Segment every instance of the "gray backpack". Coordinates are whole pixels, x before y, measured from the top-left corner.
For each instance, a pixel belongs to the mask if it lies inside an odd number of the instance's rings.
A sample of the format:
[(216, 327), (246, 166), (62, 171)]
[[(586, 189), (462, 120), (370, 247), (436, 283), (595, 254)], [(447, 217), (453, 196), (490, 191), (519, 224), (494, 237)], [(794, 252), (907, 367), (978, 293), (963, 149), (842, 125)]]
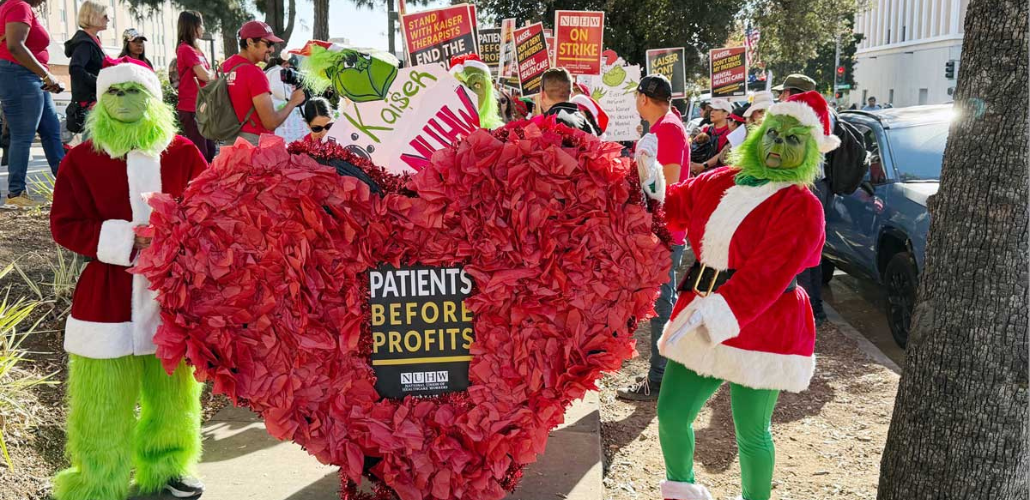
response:
[(228, 77), (239, 67), (247, 63), (241, 63), (231, 68), (228, 72), (209, 84), (199, 89), (198, 93), (196, 111), (196, 119), (199, 132), (206, 138), (216, 141), (229, 141), (234, 139), (238, 136), (243, 125), (251, 117), (255, 110), (253, 105), (244, 117), (242, 122), (238, 119), (229, 94)]

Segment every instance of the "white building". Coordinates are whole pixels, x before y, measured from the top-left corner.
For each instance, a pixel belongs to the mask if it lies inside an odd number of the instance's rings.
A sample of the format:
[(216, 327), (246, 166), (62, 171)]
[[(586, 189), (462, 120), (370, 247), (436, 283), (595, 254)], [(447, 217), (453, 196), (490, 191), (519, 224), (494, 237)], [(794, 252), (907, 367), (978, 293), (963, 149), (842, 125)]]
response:
[[(110, 57), (117, 57), (122, 49), (122, 32), (129, 28), (135, 28), (147, 37), (146, 54), (157, 70), (166, 69), (175, 57), (177, 34), (177, 22), (180, 10), (175, 7), (170, 0), (165, 0), (161, 8), (139, 21), (131, 15), (128, 4), (118, 0), (96, 0), (108, 4), (109, 28), (98, 35), (105, 51)], [(50, 34), (51, 40), (49, 50), (51, 71), (62, 80), (66, 88), (70, 88), (70, 80), (68, 74), (68, 58), (64, 53), (64, 42), (72, 37), (77, 30), (78, 10), (82, 0), (48, 0), (41, 8), (41, 20)], [(208, 60), (213, 62), (222, 59), (222, 44), (216, 34), (214, 47), (216, 54), (212, 55), (210, 42), (200, 42)]]
[(866, 36), (857, 48), (855, 71), (856, 88), (850, 92), (851, 102), (864, 105), (868, 97), (876, 97), (879, 104), (891, 103), (896, 107), (924, 104), (936, 104), (950, 102), (956, 81), (946, 77), (946, 63), (953, 61), (957, 75), (964, 31), (963, 26), (969, 0), (872, 0), (869, 10), (856, 15), (855, 31)]

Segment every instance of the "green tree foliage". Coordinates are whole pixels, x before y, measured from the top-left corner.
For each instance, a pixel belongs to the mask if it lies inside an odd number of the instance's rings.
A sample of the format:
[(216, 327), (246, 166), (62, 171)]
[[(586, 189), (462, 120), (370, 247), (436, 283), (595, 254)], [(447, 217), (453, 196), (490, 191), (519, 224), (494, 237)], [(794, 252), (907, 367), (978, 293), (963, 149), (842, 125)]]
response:
[[(833, 39), (816, 47), (815, 57), (805, 60), (793, 60), (776, 57), (777, 62), (767, 65), (768, 69), (772, 70), (777, 84), (786, 76), (792, 73), (802, 73), (814, 79), (817, 83), (817, 90), (827, 94), (831, 92), (836, 69), (835, 64), (835, 54), (836, 44)], [(838, 81), (849, 84), (855, 89), (856, 83), (854, 76), (855, 55), (859, 44), (864, 35), (852, 33), (851, 28), (852, 19), (848, 18), (846, 31), (841, 35), (840, 58), (840, 65), (845, 68), (844, 77)]]
[[(739, 15), (742, 21), (758, 27), (761, 33), (759, 45), (759, 59), (775, 69), (783, 65), (798, 68), (820, 57), (820, 52), (830, 46), (830, 63), (826, 68), (833, 68), (833, 48), (838, 34), (842, 35), (842, 50), (845, 43), (845, 37), (849, 36), (855, 13), (867, 0), (758, 0), (745, 3)], [(813, 73), (808, 75), (822, 83)], [(826, 79), (832, 86), (832, 79), (827, 75)]]
[[(173, 0), (173, 5), (180, 11), (191, 10), (199, 12), (203, 17), (206, 30), (211, 33), (221, 33), (223, 37), (223, 49), (226, 54), (234, 54), (239, 50), (235, 37), (235, 33), (242, 24), (252, 17), (247, 11), (245, 0)], [(145, 18), (152, 12), (161, 8), (164, 4), (164, 0), (127, 0), (132, 15), (138, 19)]]

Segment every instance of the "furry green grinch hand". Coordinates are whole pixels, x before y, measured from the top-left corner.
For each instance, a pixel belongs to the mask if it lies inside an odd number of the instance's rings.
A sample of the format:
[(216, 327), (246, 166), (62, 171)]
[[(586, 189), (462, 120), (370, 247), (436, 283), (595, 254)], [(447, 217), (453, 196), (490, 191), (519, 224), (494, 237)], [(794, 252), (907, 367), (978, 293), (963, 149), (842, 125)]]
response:
[(172, 109), (162, 101), (161, 83), (150, 68), (125, 57), (98, 72), (97, 82), (99, 102), (90, 112), (84, 126), (89, 139), (71, 150), (62, 161), (56, 181), (51, 215), (51, 233), (58, 244), (87, 258), (88, 263), (78, 281), (65, 329), (64, 348), (70, 354), (66, 388), (68, 405), (66, 454), (71, 465), (54, 477), (53, 497), (57, 500), (125, 500), (133, 479), (142, 495), (164, 490), (179, 498), (195, 498), (203, 493), (203, 484), (192, 478), (201, 453), (199, 384), (194, 380), (192, 370), (183, 363), (169, 375), (156, 357), (153, 337), (161, 321), (159, 307), (145, 277), (128, 273), (139, 251), (149, 245), (149, 239), (135, 232), (149, 223), (151, 210), (146, 199), (152, 192), (181, 196), (188, 182), (206, 168), (206, 162), (192, 142), (176, 135)]
[(451, 59), (450, 72), (465, 86), (474, 92), (478, 98), (478, 112), (480, 120), (480, 127), (488, 129), (500, 128), (504, 123), (500, 116), (489, 66), (485, 64), (477, 54), (460, 55)]
[(807, 389), (815, 368), (814, 347), (816, 331), (808, 296), (794, 279), (802, 270), (819, 265), (825, 237), (823, 207), (809, 188), (819, 174), (822, 154), (835, 148), (840, 141), (832, 135), (828, 105), (817, 92), (805, 92), (770, 107), (765, 121), (733, 152), (734, 167), (716, 169), (668, 188), (664, 210), (671, 230), (685, 230), (698, 259), (680, 287), (679, 298), (658, 344), (661, 354), (669, 360), (662, 382), (658, 404), (659, 434), (666, 466), (666, 479), (661, 486), (663, 498), (671, 500), (711, 500), (709, 491), (696, 481), (693, 463), (694, 437), (692, 425), (704, 403), (724, 383), (729, 382), (741, 465), (741, 499), (769, 500), (776, 456), (771, 431), (771, 417), (780, 391), (800, 392)]

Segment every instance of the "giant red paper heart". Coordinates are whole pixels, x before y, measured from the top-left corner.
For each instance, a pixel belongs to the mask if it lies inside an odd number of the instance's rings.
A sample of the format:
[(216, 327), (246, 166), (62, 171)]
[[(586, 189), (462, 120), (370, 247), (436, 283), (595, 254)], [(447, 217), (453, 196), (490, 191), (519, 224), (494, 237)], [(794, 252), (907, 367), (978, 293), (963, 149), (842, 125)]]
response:
[[(432, 157), (432, 166), (410, 177), (398, 178), (366, 165), (386, 191), (382, 197), (353, 177), (343, 177), (305, 155), (290, 155), (277, 138), (265, 137), (257, 149), (243, 143), (223, 150), (210, 169), (193, 181), (179, 202), (161, 194), (152, 199), (152, 245), (143, 252), (134, 271), (148, 277), (159, 294), (163, 323), (156, 336), (159, 357), (172, 368), (185, 356), (201, 380), (214, 380), (215, 390), (262, 414), (271, 435), (299, 443), (322, 462), (340, 465), (343, 476), (359, 483), (368, 457), (378, 460), (370, 472), (404, 500), (501, 499), (515, 484), (522, 468), (543, 452), (548, 432), (562, 422), (565, 408), (593, 388), (602, 371), (616, 370), (635, 351), (631, 334), (638, 320), (651, 316), (657, 287), (667, 279), (669, 255), (641, 198), (630, 161), (619, 157), (619, 147), (551, 123), (538, 127), (525, 122), (491, 133), (483, 129)], [(370, 353), (368, 270), (384, 263), (395, 265), (462, 266), (475, 280), (475, 290), (465, 303), (475, 316), (468, 391), (430, 398), (385, 399), (376, 392)]]

